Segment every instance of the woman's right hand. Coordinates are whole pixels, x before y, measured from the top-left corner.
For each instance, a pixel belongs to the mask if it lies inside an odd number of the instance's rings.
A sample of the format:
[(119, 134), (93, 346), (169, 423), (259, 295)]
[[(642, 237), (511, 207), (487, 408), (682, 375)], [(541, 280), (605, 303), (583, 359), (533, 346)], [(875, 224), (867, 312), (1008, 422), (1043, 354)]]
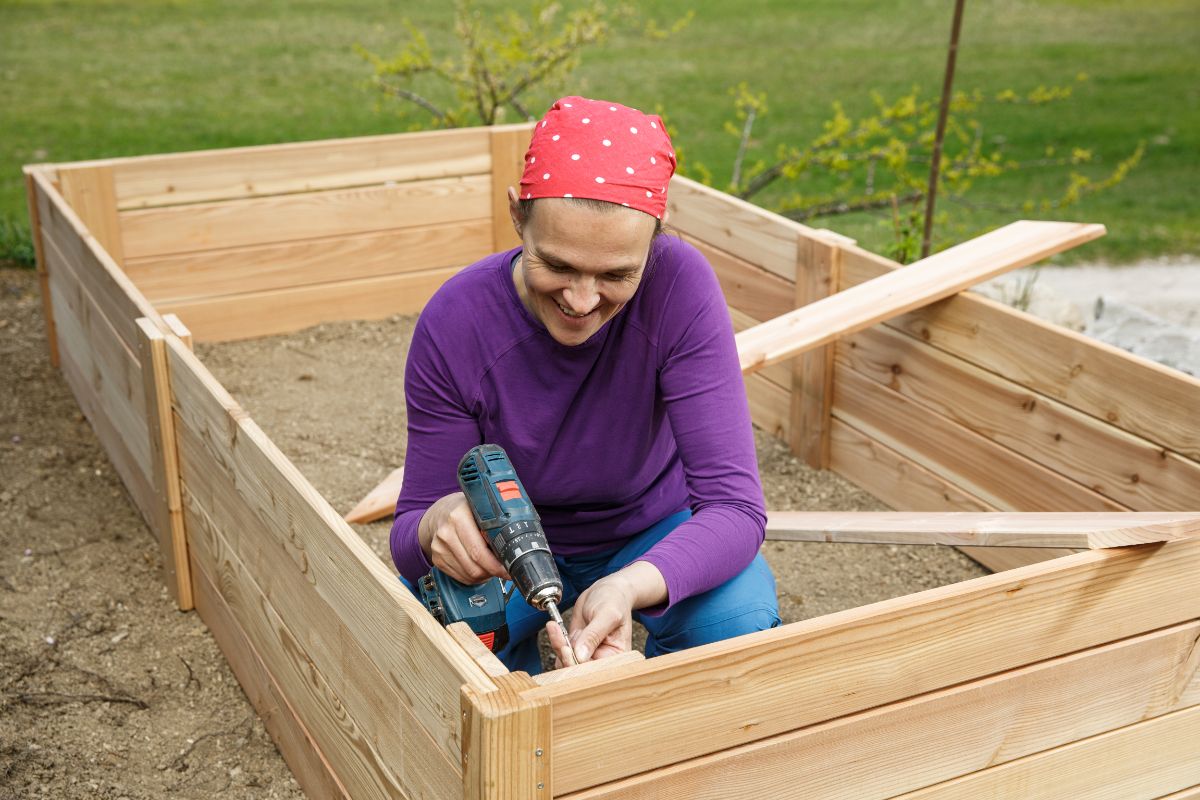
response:
[(484, 534), (477, 527), (463, 492), (455, 492), (436, 501), (424, 514), (418, 528), (419, 543), (426, 557), (434, 566), (461, 583), (468, 584), (481, 583), (494, 575), (508, 580), (510, 577), (491, 549)]

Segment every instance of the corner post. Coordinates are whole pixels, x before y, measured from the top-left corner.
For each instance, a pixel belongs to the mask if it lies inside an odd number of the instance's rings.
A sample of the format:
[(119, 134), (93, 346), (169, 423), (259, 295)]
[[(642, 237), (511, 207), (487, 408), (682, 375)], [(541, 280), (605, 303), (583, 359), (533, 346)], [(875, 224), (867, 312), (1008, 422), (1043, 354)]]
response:
[(26, 165), (23, 169), (26, 185), (31, 237), (34, 245), (36, 263), (42, 300), (49, 354), (51, 365), (57, 369), (60, 365), (56, 331), (47, 265), (43, 249), (41, 221), (38, 209), (37, 188), (33, 173), (39, 167)]
[(172, 597), (181, 611), (191, 610), (194, 606), (193, 591), (182, 509), (180, 479), (165, 336), (149, 318), (137, 318), (139, 352), (146, 400), (147, 420), (152, 462), (152, 479), (155, 498), (153, 513), (155, 532), (159, 540), (164, 572), (164, 580)]
[(551, 706), (548, 698), (531, 699), (522, 693), (537, 686), (527, 673), (519, 672), (493, 677), (498, 690), (484, 693), (465, 685), (462, 690), (462, 745), (464, 800), (550, 800), (553, 796), (551, 781)]
[(523, 171), (523, 157), (530, 138), (531, 125), (497, 126), (489, 129), (491, 158), (493, 251), (505, 250), (520, 244), (511, 222), (507, 194), (508, 187), (512, 186), (518, 189)]
[[(793, 374), (790, 413), (790, 448), (812, 468), (828, 470), (830, 462), (830, 423), (833, 393), (833, 368), (836, 343), (807, 352), (793, 360)], [(797, 242), (797, 260), (795, 306), (801, 307), (837, 292), (840, 277), (841, 249), (836, 240), (801, 234)]]

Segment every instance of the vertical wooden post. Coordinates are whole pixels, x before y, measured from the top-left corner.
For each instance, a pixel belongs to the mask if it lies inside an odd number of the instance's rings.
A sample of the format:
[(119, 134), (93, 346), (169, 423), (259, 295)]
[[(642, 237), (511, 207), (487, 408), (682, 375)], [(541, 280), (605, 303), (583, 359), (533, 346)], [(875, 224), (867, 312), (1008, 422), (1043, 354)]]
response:
[(165, 583), (181, 612), (194, 608), (192, 584), (182, 510), (180, 482), (165, 337), (152, 321), (145, 317), (137, 318), (139, 352), (146, 400), (146, 410), (151, 456), (152, 481), (155, 498), (152, 514), (162, 556)]
[(59, 357), (57, 336), (50, 293), (48, 273), (45, 257), (43, 250), (41, 224), (38, 208), (36, 183), (31, 172), (38, 167), (26, 166), (23, 170), (26, 184), (31, 236), (34, 248), (45, 322), (50, 361), (55, 368), (59, 368)]
[(492, 196), (493, 251), (498, 251), (517, 246), (521, 243), (512, 226), (506, 189), (511, 186), (519, 190), (520, 179), (524, 168), (523, 158), (530, 139), (530, 126), (522, 124), (514, 126), (499, 126), (490, 128)]
[(90, 232), (118, 265), (123, 264), (123, 247), (112, 168), (108, 166), (61, 168), (59, 175), (63, 196)]
[[(808, 352), (794, 359), (790, 415), (790, 432), (789, 443), (792, 451), (815, 469), (828, 469), (830, 462), (830, 423), (833, 394), (833, 364), (835, 343)], [(840, 247), (832, 240), (802, 235), (798, 240), (795, 305), (801, 307), (837, 292), (840, 269)]]
[(177, 315), (173, 313), (169, 313), (162, 316), (170, 331), (180, 339), (189, 351), (193, 349), (193, 338), (191, 332), (183, 323)]
[(530, 700), (521, 693), (536, 686), (528, 674), (520, 672), (492, 677), (499, 689), (484, 694), (465, 685), (462, 690), (462, 744), (464, 800), (550, 800), (553, 796), (551, 781), (551, 710), (549, 699)]

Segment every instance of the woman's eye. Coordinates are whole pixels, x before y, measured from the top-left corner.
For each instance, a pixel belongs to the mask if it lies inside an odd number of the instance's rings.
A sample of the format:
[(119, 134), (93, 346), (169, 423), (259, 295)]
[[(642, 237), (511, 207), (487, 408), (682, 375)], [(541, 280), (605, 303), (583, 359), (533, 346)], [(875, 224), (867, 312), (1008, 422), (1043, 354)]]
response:
[(570, 268), (565, 266), (550, 264), (545, 264), (546, 268), (552, 272), (560, 274), (571, 272)]

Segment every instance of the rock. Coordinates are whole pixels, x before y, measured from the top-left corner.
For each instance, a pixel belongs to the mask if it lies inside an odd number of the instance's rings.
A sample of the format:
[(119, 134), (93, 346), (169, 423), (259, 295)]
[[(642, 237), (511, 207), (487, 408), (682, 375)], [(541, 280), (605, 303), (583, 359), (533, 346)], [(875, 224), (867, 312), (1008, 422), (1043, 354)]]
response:
[(1146, 358), (1195, 376), (1200, 376), (1200, 330), (1187, 328), (1172, 323), (1135, 305), (1119, 301), (1103, 294), (1096, 302), (1093, 319), (1084, 331), (1087, 335)]
[(1086, 320), (1080, 307), (1066, 297), (1049, 286), (1039, 283), (1039, 272), (1035, 269), (1000, 277), (984, 283), (973, 289), (978, 293), (997, 301), (1026, 312), (1046, 321), (1077, 331), (1084, 331)]

